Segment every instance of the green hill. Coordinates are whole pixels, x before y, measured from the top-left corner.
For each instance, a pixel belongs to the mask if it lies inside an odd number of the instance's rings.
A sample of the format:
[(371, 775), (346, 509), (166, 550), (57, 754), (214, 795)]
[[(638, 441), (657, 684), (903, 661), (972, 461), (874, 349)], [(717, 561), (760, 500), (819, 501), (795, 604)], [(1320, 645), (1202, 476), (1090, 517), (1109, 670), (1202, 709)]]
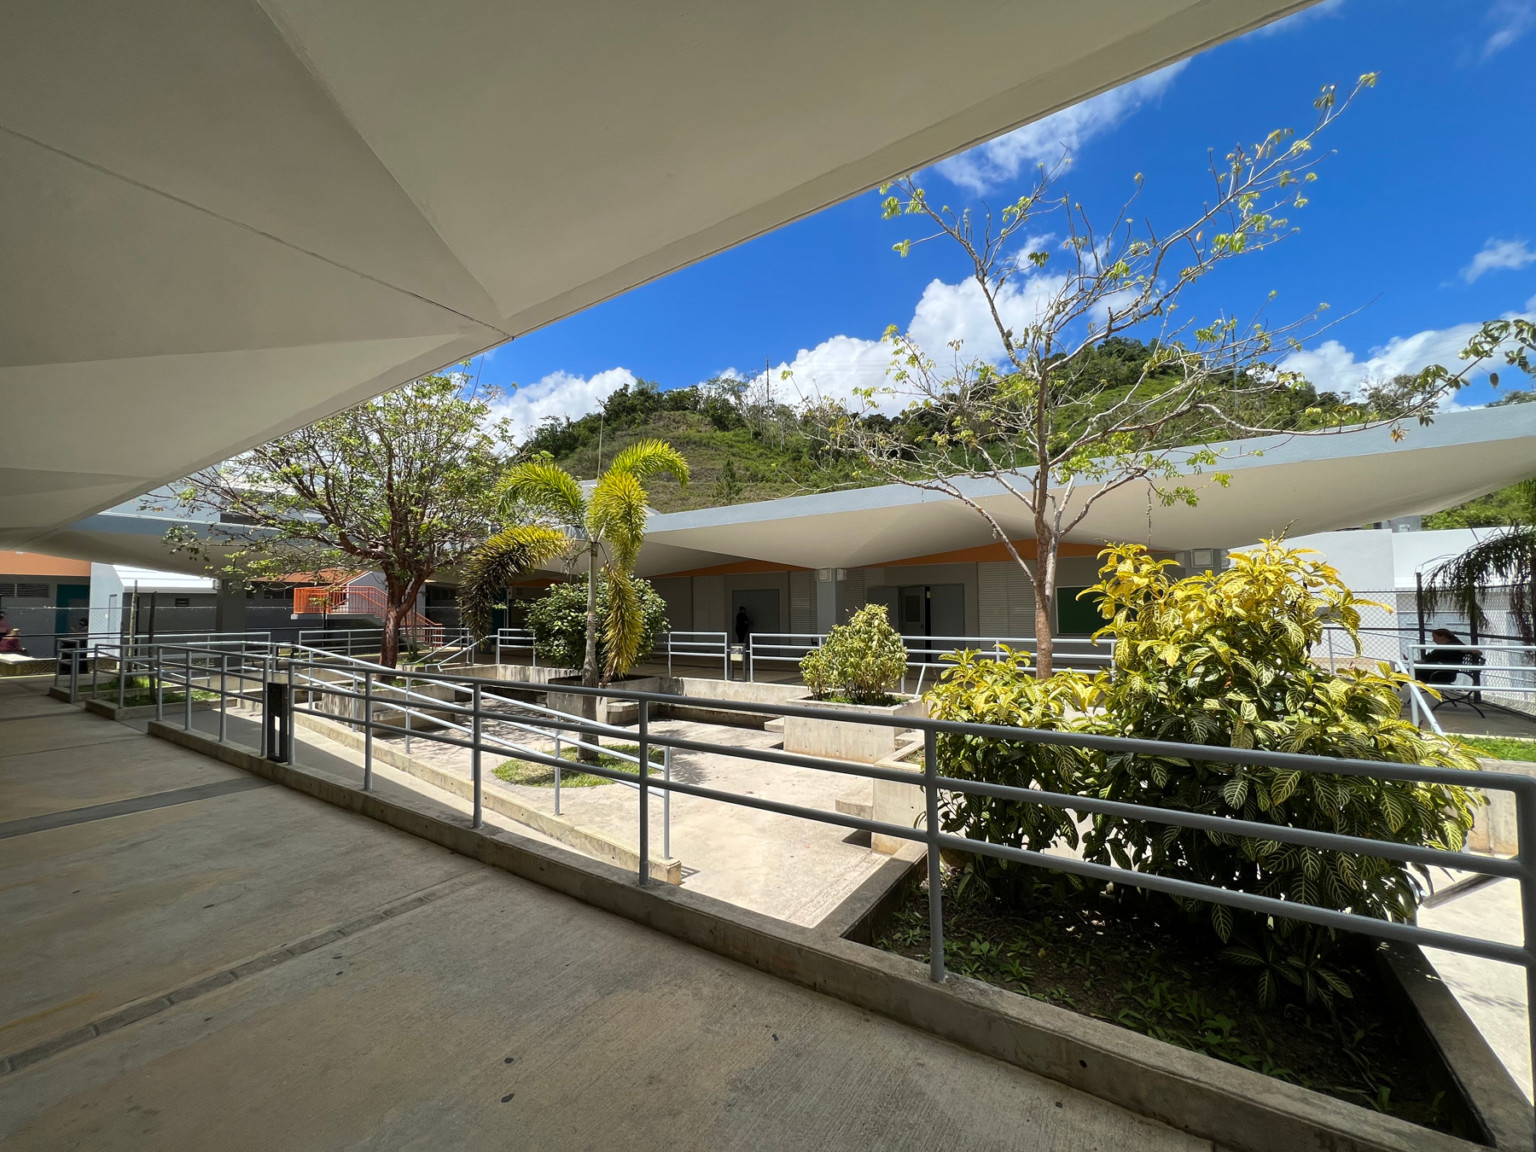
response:
[(661, 438), (676, 447), (689, 462), (693, 478), (686, 489), (665, 476), (647, 484), (654, 508), (667, 512), (765, 500), (875, 482), (848, 460), (833, 457), (819, 447), (797, 413), (786, 406), (754, 403), (743, 382), (728, 379), (663, 391), (654, 382), (640, 381), (610, 395), (601, 410), (576, 419), (545, 424), (523, 446), (520, 453), (524, 458), (546, 452), (578, 478), (592, 478), (624, 447), (642, 438)]

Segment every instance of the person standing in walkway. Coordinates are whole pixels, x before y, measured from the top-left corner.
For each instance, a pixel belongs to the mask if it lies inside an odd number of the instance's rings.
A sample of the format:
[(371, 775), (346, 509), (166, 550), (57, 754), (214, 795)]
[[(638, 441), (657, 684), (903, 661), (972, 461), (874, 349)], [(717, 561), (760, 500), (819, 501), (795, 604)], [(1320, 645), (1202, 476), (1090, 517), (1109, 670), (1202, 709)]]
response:
[(751, 632), (752, 622), (748, 615), (747, 610), (744, 605), (739, 608), (734, 625), (737, 642), (745, 645)]

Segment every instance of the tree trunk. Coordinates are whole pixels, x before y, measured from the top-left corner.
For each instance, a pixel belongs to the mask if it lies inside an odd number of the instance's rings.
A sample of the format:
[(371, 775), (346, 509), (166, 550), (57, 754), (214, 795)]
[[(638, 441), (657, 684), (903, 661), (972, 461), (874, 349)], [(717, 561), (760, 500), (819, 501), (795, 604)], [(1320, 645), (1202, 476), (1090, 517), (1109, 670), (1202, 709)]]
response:
[(396, 667), (398, 663), (400, 644), (400, 634), (407, 607), (404, 601), (405, 591), (394, 579), (386, 576), (386, 610), (383, 622), (380, 656), (380, 663), (389, 667)]
[[(598, 543), (594, 539), (589, 546), (588, 602), (587, 606), (585, 648), (582, 676), (582, 685), (589, 688), (598, 688), (600, 681), (597, 654), (597, 624)], [(597, 718), (597, 696), (584, 695), (581, 699), (581, 717), (589, 723), (595, 723)], [(596, 764), (599, 755), (590, 749), (581, 747), (578, 758), (585, 763)], [(595, 744), (599, 741), (594, 734), (582, 737), (585, 742)]]
[(1052, 610), (1054, 606), (1058, 543), (1054, 534), (1040, 516), (1036, 519), (1036, 536), (1037, 552), (1032, 577), (1035, 605), (1035, 635), (1037, 647), (1036, 676), (1041, 680), (1049, 678), (1054, 673), (1054, 626)]

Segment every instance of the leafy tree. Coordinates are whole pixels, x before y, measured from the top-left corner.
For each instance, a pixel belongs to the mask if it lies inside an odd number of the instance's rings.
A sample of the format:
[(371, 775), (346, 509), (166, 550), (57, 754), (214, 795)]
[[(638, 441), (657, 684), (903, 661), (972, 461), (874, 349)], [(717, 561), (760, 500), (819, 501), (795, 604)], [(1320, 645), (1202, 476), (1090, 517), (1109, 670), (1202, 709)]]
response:
[[(1315, 141), (1375, 77), (1368, 73), (1342, 101), (1331, 85), (1316, 99), (1317, 120), (1304, 135), (1278, 129), (1253, 146), (1239, 145), (1211, 167), (1212, 198), (1180, 227), (1160, 234), (1134, 217), (1134, 195), (1105, 230), (1093, 225), (1082, 206), (1055, 188), (1058, 174), (1043, 167), (1031, 192), (993, 214), (934, 205), (911, 177), (886, 188), (885, 218), (914, 217), (931, 233), (895, 245), (902, 256), (915, 244), (941, 239), (957, 246), (986, 310), (999, 359), (970, 355), (956, 341), (941, 363), (910, 334), (890, 330), (893, 384), (862, 393), (862, 409), (830, 405), (823, 415), (831, 444), (858, 457), (887, 480), (944, 494), (974, 510), (1032, 580), (1039, 677), (1053, 674), (1052, 620), (1059, 546), (1099, 501), (1128, 486), (1143, 486), (1161, 504), (1196, 503), (1199, 493), (1192, 475), (1220, 464), (1211, 442), (1262, 433), (1318, 431), (1360, 421), (1370, 410), (1317, 395), (1305, 380), (1270, 363), (1273, 355), (1301, 347), (1296, 335), (1314, 316), (1281, 328), (1223, 313), (1204, 325), (1182, 318), (1185, 292), (1231, 260), (1262, 251), (1295, 231), (1287, 216), (1307, 204)], [(1393, 422), (1430, 413), (1441, 396), (1462, 384), (1476, 362), (1453, 374), (1440, 367), (1390, 383), (1369, 403)], [(898, 420), (874, 421), (869, 412), (893, 396), (906, 407)], [(1022, 521), (1033, 529), (1036, 551), (1032, 558), (1012, 543)], [(1065, 243), (1045, 245), (1036, 238), (1048, 229), (1066, 233)], [(1157, 334), (1149, 346), (1121, 339), (1137, 332)], [(1005, 497), (990, 505), (977, 494), (985, 490)], [(1317, 400), (1317, 407), (1299, 408), (1298, 399)]]
[(505, 424), (492, 424), (489, 396), (464, 397), (459, 375), (432, 375), (277, 439), (186, 479), (180, 487), (179, 498), (188, 511), (215, 511), (221, 517), (204, 540), (182, 527), (167, 535), (174, 548), (199, 555), (213, 572), (251, 582), (310, 572), (317, 579), (375, 569), (383, 575), (386, 602), (381, 661), (392, 666), (398, 659), (401, 628), (425, 582), (435, 573), (459, 562), (484, 540), (496, 513), (495, 488), (508, 463), (511, 445)]
[(726, 459), (714, 489), (714, 499), (719, 506), (728, 506), (737, 502), (741, 495), (741, 484), (733, 460)]
[[(528, 607), (528, 623), (534, 634), (536, 653), (540, 659), (556, 666), (575, 668), (583, 664), (587, 629), (587, 589), (585, 581), (554, 584)], [(642, 632), (639, 654), (641, 658), (654, 648), (657, 638), (668, 630), (667, 605), (649, 582), (638, 578), (634, 582), (641, 610)], [(599, 578), (597, 593), (597, 610), (600, 618), (606, 618), (611, 606), (610, 587), (607, 578)], [(601, 631), (598, 636), (598, 659), (600, 664), (607, 665), (606, 636)]]

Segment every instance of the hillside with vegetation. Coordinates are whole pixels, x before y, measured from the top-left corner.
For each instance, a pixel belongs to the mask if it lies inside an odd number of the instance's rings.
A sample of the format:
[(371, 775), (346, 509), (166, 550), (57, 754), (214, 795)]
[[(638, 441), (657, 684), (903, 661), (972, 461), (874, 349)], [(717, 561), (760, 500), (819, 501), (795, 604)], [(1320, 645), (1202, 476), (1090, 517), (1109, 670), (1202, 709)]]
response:
[[(656, 382), (640, 380), (609, 395), (601, 409), (572, 420), (547, 421), (526, 440), (518, 453), (523, 460), (545, 454), (579, 478), (594, 478), (617, 452), (641, 439), (657, 437), (675, 446), (689, 462), (693, 480), (685, 489), (669, 478), (656, 479), (650, 490), (653, 507), (665, 512), (720, 506), (882, 483), (858, 457), (830, 449), (816, 413), (777, 402), (760, 387), (736, 378), (722, 377), (689, 387), (666, 389)], [(1338, 396), (1305, 388), (1259, 392), (1243, 377), (1229, 414), (1245, 425), (1307, 430), (1393, 416), (1394, 390), (1390, 385), (1373, 390), (1361, 404), (1347, 404)], [(1091, 371), (1093, 402), (1072, 413), (1066, 431), (1135, 392), (1157, 391), (1159, 374), (1142, 379), (1142, 369), (1154, 350), (1141, 342), (1115, 337), (1096, 348)], [(893, 418), (873, 414), (864, 418), (917, 438), (932, 433), (926, 413)], [(1177, 426), (1165, 430), (1168, 447), (1182, 443)], [(1022, 449), (1014, 457), (1018, 467), (1029, 467), (1034, 457)]]

